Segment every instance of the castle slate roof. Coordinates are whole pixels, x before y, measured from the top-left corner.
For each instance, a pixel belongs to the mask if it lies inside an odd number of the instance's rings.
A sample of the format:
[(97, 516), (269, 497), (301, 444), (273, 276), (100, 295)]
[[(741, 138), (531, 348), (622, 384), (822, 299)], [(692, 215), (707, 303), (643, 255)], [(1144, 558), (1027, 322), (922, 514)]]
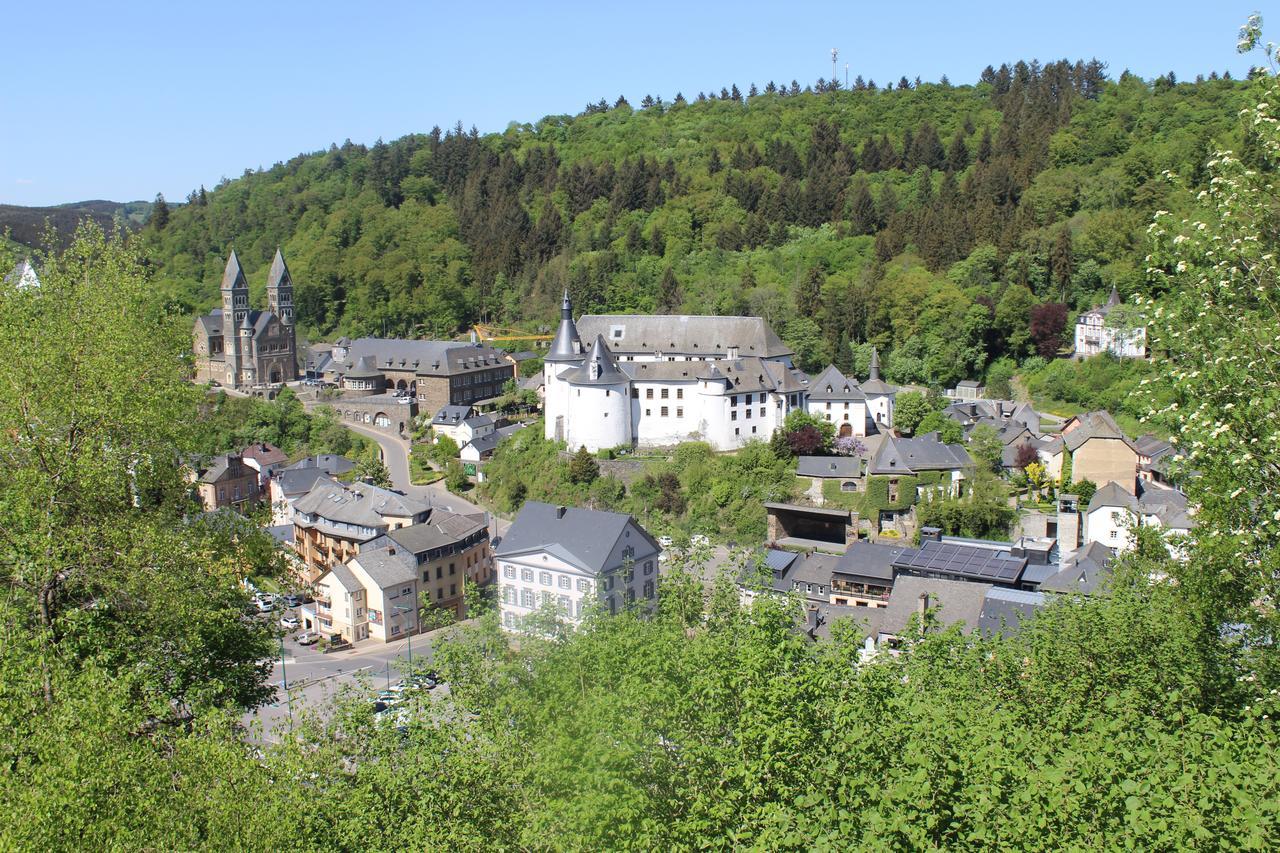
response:
[(894, 396), (899, 389), (895, 386), (883, 382), (880, 377), (880, 363), (877, 348), (873, 347), (869, 368), (869, 377), (867, 381), (859, 384), (865, 395), (874, 396)]
[(365, 378), (376, 378), (381, 377), (382, 373), (374, 365), (373, 361), (369, 355), (365, 355), (360, 357), (354, 368), (346, 372), (345, 376), (349, 379), (354, 378), (364, 379)]
[(566, 370), (559, 378), (573, 385), (593, 385), (608, 386), (626, 383), (629, 379), (619, 368), (615, 358), (604, 340), (603, 336), (597, 335), (590, 351), (580, 366)]
[(934, 471), (962, 469), (972, 467), (974, 463), (968, 452), (960, 444), (945, 444), (939, 440), (937, 433), (930, 433), (913, 438), (886, 437), (870, 461), (869, 473), (877, 475), (886, 474), (910, 474), (920, 471)]
[(810, 381), (809, 394), (810, 400), (819, 402), (830, 401), (838, 402), (849, 401), (865, 401), (866, 397), (856, 381), (845, 376), (834, 365), (830, 365)]
[(560, 512), (559, 508), (550, 504), (528, 500), (521, 509), (515, 520), (494, 551), (494, 557), (501, 558), (532, 552), (547, 551), (587, 572), (598, 574), (606, 569), (609, 558), (628, 529), (635, 531), (634, 542), (638, 557), (646, 554), (646, 544), (651, 553), (660, 551), (658, 544), (630, 515), (597, 510), (569, 507)]
[(557, 332), (544, 358), (547, 362), (572, 362), (581, 360), (584, 354), (584, 349), (578, 329), (573, 320), (571, 304), (567, 289), (563, 296), (561, 311), (561, 317)]
[(578, 320), (577, 328), (586, 340), (601, 334), (618, 352), (633, 353), (707, 356), (721, 358), (728, 357), (730, 347), (736, 347), (740, 357), (778, 358), (793, 355), (794, 351), (783, 343), (764, 320), (758, 317), (691, 315), (585, 315)]

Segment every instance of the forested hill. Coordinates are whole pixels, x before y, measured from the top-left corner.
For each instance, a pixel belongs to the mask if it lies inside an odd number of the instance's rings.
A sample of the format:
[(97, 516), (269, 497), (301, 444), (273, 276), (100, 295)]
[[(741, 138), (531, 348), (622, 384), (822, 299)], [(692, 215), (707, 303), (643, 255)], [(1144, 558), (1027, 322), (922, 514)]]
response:
[(883, 89), (859, 82), (849, 90), (770, 86), (697, 97), (594, 104), (577, 116), (551, 116), (486, 136), (458, 127), (366, 147), (347, 143), (196, 192), (143, 232), (176, 303), (195, 311), (214, 306), (227, 249), (234, 245), (259, 291), (275, 246), (283, 245), (295, 277), (299, 322), (313, 336), (370, 333), (452, 336), (479, 319), (532, 330), (552, 319), (560, 289), (568, 287), (579, 311), (759, 314), (771, 320), (811, 369), (829, 360), (859, 369), (871, 342), (888, 352), (886, 371), (893, 380), (945, 385), (1033, 354), (1053, 354), (1069, 314), (1105, 298), (1113, 284), (1126, 296), (1144, 287), (1145, 228), (1155, 210), (1185, 211), (1195, 197), (1161, 177), (1166, 169), (1196, 187), (1213, 144), (1249, 148), (1236, 117), (1250, 84), (1212, 77), (1192, 83), (1105, 77), (1100, 63), (1032, 63), (988, 69), (974, 86), (907, 82)]

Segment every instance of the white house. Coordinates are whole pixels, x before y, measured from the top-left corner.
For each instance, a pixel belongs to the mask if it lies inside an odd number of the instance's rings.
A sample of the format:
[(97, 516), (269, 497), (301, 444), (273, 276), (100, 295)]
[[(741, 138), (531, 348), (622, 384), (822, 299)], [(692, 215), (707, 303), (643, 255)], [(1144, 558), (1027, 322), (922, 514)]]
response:
[(578, 625), (589, 602), (598, 602), (606, 612), (616, 613), (637, 602), (648, 607), (656, 598), (660, 546), (630, 515), (560, 506), (528, 501), (494, 550), (501, 595), (500, 615), (504, 629), (519, 630), (527, 617), (546, 604), (554, 605), (568, 622)]
[(1106, 303), (1078, 316), (1075, 329), (1075, 356), (1082, 359), (1106, 352), (1120, 358), (1144, 358), (1146, 354), (1146, 327), (1118, 327), (1107, 323), (1107, 317), (1115, 307), (1122, 303), (1114, 286)]
[(868, 381), (862, 384), (852, 377), (845, 377), (834, 365), (830, 365), (809, 383), (807, 409), (810, 414), (823, 418), (836, 425), (838, 437), (851, 436), (864, 437), (892, 427), (894, 402), (898, 389), (880, 380), (880, 365), (877, 351), (873, 348)]
[(808, 377), (791, 366), (791, 353), (760, 318), (616, 315), (583, 317), (581, 326), (594, 332), (585, 346), (566, 293), (559, 329), (544, 361), (545, 437), (593, 451), (620, 445), (667, 446), (693, 440), (705, 441), (718, 450), (733, 450), (753, 439), (768, 440), (790, 411), (807, 406)]
[(437, 440), (441, 436), (449, 436), (460, 448), (476, 438), (493, 433), (496, 428), (493, 419), (487, 415), (476, 414), (471, 406), (455, 405), (445, 405), (437, 412), (430, 423)]
[[(1136, 496), (1132, 494), (1113, 481), (1098, 489), (1089, 503), (1085, 515), (1084, 538), (1086, 543), (1100, 543), (1121, 552), (1133, 546), (1133, 530), (1138, 526), (1158, 528), (1167, 539), (1190, 533), (1195, 523), (1186, 498), (1179, 490), (1143, 481)], [(1168, 546), (1175, 557), (1181, 555), (1176, 543), (1171, 541)]]

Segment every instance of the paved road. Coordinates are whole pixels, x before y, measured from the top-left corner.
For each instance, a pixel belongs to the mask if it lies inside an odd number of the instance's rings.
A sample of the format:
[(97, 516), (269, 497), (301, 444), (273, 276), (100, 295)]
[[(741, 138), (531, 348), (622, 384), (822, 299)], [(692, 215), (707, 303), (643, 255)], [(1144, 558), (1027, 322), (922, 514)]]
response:
[[(367, 641), (349, 650), (323, 655), (315, 646), (307, 647), (298, 645), (291, 634), (283, 640), (283, 663), (277, 655), (268, 683), (276, 687), (277, 701), (243, 717), (245, 725), (261, 723), (265, 740), (278, 742), (288, 726), (291, 712), (300, 716), (305, 709), (325, 710), (329, 700), (343, 689), (356, 689), (362, 680), (373, 690), (381, 690), (400, 679), (402, 667), (407, 666), (410, 646), (416, 663), (433, 658), (433, 634), (424, 634), (385, 644)], [(283, 688), (286, 675), (290, 686), (287, 695)]]
[[(426, 486), (413, 485), (410, 481), (408, 459), (409, 443), (399, 437), (388, 435), (377, 430), (354, 424), (344, 423), (347, 428), (377, 442), (382, 451), (382, 458), (390, 473), (394, 487), (409, 496), (426, 502), (430, 505), (462, 513), (487, 513), (486, 509), (448, 491), (441, 480)], [(510, 521), (491, 515), (491, 535), (501, 536), (510, 525)]]

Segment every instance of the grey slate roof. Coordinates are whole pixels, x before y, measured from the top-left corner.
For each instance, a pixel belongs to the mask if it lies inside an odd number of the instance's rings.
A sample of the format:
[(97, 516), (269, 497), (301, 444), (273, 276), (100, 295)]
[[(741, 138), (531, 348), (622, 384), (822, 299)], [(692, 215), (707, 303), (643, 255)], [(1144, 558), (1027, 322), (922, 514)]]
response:
[(341, 563), (334, 563), (329, 567), (328, 572), (334, 576), (345, 590), (349, 592), (356, 592), (362, 590), (363, 586), (356, 577), (346, 565)]
[(1049, 592), (1092, 594), (1111, 574), (1111, 564), (1114, 558), (1114, 550), (1098, 542), (1092, 542), (1077, 551), (1063, 566), (1061, 570), (1041, 583), (1038, 590)]
[(852, 543), (838, 561), (835, 569), (835, 573), (891, 585), (896, 574), (892, 564), (901, 554), (905, 550), (905, 546), (892, 546), (873, 543), (859, 540)]
[(356, 465), (353, 461), (342, 456), (334, 454), (321, 454), (306, 457), (290, 466), (285, 470), (294, 471), (308, 469), (318, 469), (331, 476), (338, 476), (355, 469)]
[(246, 459), (252, 459), (264, 467), (274, 465), (278, 465), (286, 461), (289, 457), (281, 449), (267, 442), (250, 444), (241, 451), (241, 456)]
[(1185, 495), (1176, 489), (1144, 481), (1139, 481), (1139, 492), (1137, 500), (1137, 510), (1144, 515), (1155, 516), (1164, 527), (1190, 530), (1196, 524), (1190, 514), (1188, 501)]
[(628, 529), (635, 531), (629, 542), (635, 547), (637, 559), (661, 550), (657, 543), (630, 515), (579, 508), (566, 508), (562, 517), (558, 516), (557, 506), (529, 500), (523, 507), (494, 552), (497, 558), (545, 550), (570, 562), (585, 571), (598, 574), (606, 568), (610, 556)]
[(325, 372), (346, 373), (364, 357), (368, 357), (379, 371), (394, 370), (414, 372), (418, 375), (451, 375), (511, 364), (501, 352), (487, 345), (456, 341), (434, 341), (363, 337), (347, 343), (348, 353), (344, 360), (332, 359), (322, 367)]
[(224, 271), (220, 290), (247, 289), (248, 287), (242, 268), (235, 250), (231, 248)]
[(400, 546), (403, 551), (413, 554), (419, 554), (455, 545), (485, 528), (486, 522), (483, 514), (467, 515), (435, 509), (426, 521), (387, 532), (386, 538)]
[(564, 371), (559, 378), (573, 385), (590, 385), (609, 386), (626, 383), (629, 379), (618, 367), (617, 362), (602, 336), (597, 335), (590, 351), (581, 365)]
[(350, 379), (353, 378), (364, 379), (381, 377), (382, 373), (376, 368), (372, 359), (369, 355), (363, 355), (358, 361), (354, 367), (345, 373), (346, 378)]
[(1043, 593), (993, 587), (985, 595), (979, 619), (979, 630), (984, 637), (998, 636), (1006, 636), (1016, 633), (1022, 620), (1029, 618), (1046, 605), (1046, 598)]
[(1136, 512), (1138, 508), (1138, 501), (1134, 496), (1120, 486), (1114, 481), (1108, 481), (1105, 485), (1095, 491), (1087, 507), (1087, 512), (1091, 513), (1103, 507), (1122, 507)]
[(529, 424), (518, 423), (502, 427), (484, 435), (473, 438), (467, 445), (472, 447), (483, 456), (494, 451), (500, 442), (514, 433), (526, 428)]
[(928, 609), (936, 609), (935, 615), (938, 623), (945, 627), (962, 622), (962, 632), (967, 634), (978, 628), (986, 595), (991, 588), (991, 584), (905, 576), (896, 579), (879, 630), (885, 634), (903, 635), (909, 621), (918, 612), (920, 594), (928, 595)]
[(894, 396), (899, 389), (895, 386), (883, 382), (880, 377), (880, 363), (877, 348), (873, 347), (869, 370), (869, 379), (860, 385), (865, 394), (873, 396)]
[(268, 288), (278, 287), (282, 286), (287, 287), (292, 287), (292, 282), (291, 277), (281, 251), (278, 247), (268, 273), (267, 284)]
[(797, 475), (802, 477), (843, 479), (861, 477), (862, 460), (855, 456), (800, 456), (797, 460)]
[(315, 487), (317, 483), (323, 481), (328, 485), (340, 488), (340, 484), (333, 480), (321, 468), (292, 468), (276, 471), (273, 477), (286, 499), (295, 499), (308, 493)]
[(839, 402), (848, 401), (864, 401), (867, 397), (859, 387), (857, 382), (845, 376), (833, 365), (829, 366), (811, 380), (809, 387), (810, 400), (822, 402), (829, 401)]
[(572, 316), (572, 306), (566, 289), (563, 296), (560, 322), (555, 336), (543, 360), (550, 362), (573, 362), (580, 361), (584, 354), (584, 349), (580, 335)]
[(429, 510), (428, 505), (399, 493), (362, 483), (332, 485), (319, 481), (310, 492), (295, 503), (295, 511), (319, 516), (328, 520), (370, 527), (384, 525), (383, 516), (408, 517), (424, 513)]
[(454, 405), (444, 405), (435, 415), (432, 421), (433, 425), (456, 425), (466, 420), (471, 414), (472, 410), (472, 406)]
[(919, 471), (939, 471), (971, 468), (974, 463), (967, 451), (959, 444), (945, 444), (938, 440), (936, 432), (912, 438), (886, 437), (872, 458), (869, 473), (878, 475), (899, 474), (909, 474)]
[(1082, 414), (1078, 417), (1082, 423), (1062, 436), (1065, 446), (1073, 453), (1084, 443), (1093, 438), (1121, 440), (1136, 452), (1136, 446), (1124, 433), (1108, 412), (1100, 410)]
[(411, 583), (416, 579), (416, 560), (412, 554), (403, 549), (381, 548), (363, 550), (349, 562), (358, 565), (381, 590), (395, 585)]
[[(761, 317), (686, 315), (585, 315), (578, 320), (577, 329), (587, 340), (601, 334), (618, 352), (633, 353), (706, 356), (727, 358), (730, 347), (737, 347), (739, 357), (781, 358), (794, 354)], [(613, 334), (614, 327), (620, 327), (621, 335)]]

